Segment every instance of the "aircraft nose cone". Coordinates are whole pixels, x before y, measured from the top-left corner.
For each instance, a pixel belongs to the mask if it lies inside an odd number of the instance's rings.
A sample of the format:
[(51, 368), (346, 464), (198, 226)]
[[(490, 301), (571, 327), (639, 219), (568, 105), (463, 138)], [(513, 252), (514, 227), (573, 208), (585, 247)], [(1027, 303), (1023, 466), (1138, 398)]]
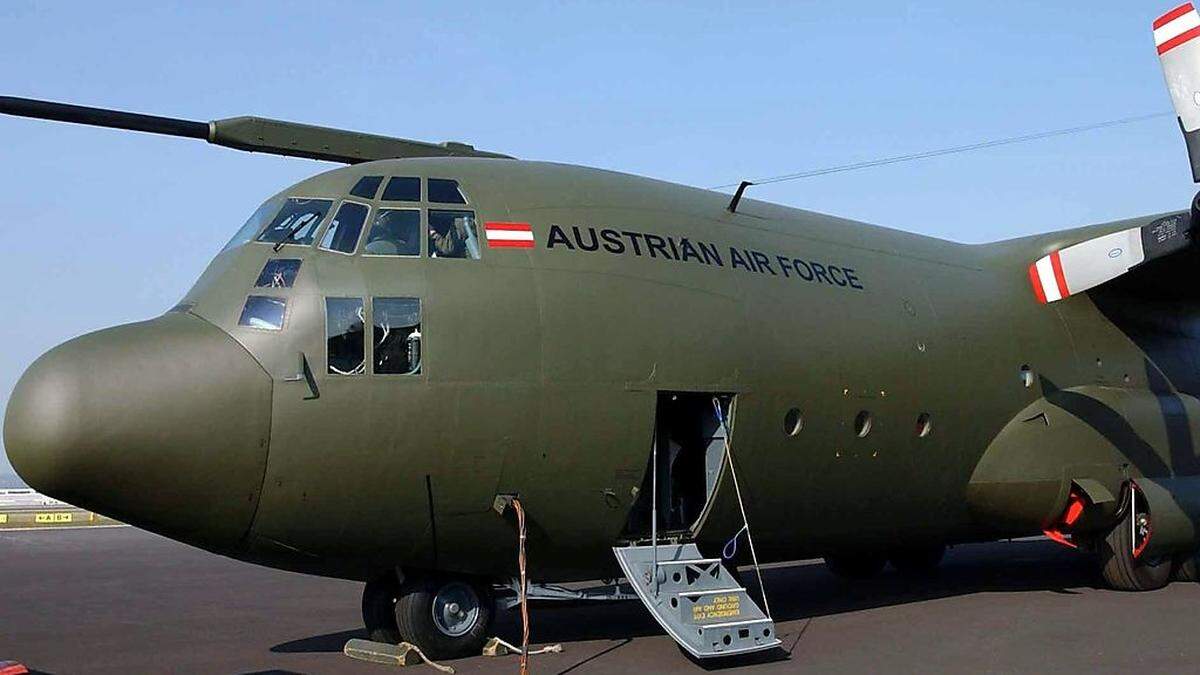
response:
[(10, 461), (24, 481), (40, 492), (144, 528), (213, 550), (236, 546), (248, 530), (264, 475), (270, 424), (271, 384), (269, 376), (247, 352), (226, 333), (197, 317), (170, 313), (155, 320), (111, 328), (77, 338), (51, 350), (29, 367), (12, 393), (4, 423), (4, 442)]

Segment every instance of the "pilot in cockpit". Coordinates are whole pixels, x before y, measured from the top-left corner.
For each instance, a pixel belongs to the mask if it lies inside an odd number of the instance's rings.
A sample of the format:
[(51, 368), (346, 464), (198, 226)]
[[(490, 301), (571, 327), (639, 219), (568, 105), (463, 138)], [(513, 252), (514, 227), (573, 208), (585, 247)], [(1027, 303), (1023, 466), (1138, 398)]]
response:
[(367, 255), (404, 256), (415, 256), (420, 254), (419, 228), (420, 216), (419, 211), (408, 209), (384, 209), (379, 211), (368, 235), (364, 251)]

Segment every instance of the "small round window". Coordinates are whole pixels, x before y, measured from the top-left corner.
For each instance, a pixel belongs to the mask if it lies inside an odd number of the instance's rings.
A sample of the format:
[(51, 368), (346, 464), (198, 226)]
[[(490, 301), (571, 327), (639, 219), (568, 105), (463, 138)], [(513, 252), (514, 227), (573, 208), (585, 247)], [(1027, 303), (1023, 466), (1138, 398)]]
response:
[(916, 435), (920, 438), (924, 438), (930, 435), (932, 431), (932, 418), (929, 413), (923, 412), (918, 417), (916, 423)]
[(1033, 375), (1029, 365), (1022, 365), (1019, 372), (1020, 374), (1020, 381), (1025, 388), (1030, 388), (1033, 383)]
[(785, 434), (791, 436), (795, 436), (803, 429), (803, 418), (801, 412), (798, 408), (790, 408), (785, 415), (783, 426)]
[(861, 438), (866, 437), (871, 431), (873, 424), (873, 417), (869, 411), (863, 410), (858, 413), (854, 422), (854, 426), (856, 435)]

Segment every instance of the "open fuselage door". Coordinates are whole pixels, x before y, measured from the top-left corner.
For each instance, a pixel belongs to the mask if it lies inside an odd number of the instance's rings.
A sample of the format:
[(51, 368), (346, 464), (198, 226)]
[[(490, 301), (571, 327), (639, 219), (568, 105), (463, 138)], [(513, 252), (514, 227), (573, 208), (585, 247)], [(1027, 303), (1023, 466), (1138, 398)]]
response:
[[(613, 550), (631, 586), (664, 630), (693, 656), (700, 658), (732, 655), (774, 648), (780, 644), (768, 609), (759, 607), (720, 558), (704, 558), (693, 540), (709, 513), (719, 486), (728, 481), (742, 503), (733, 462), (730, 417), (734, 403), (734, 395), (709, 392), (659, 392), (656, 404), (655, 430), (644, 484), (625, 531), (630, 542)], [(744, 526), (730, 543), (744, 538), (752, 552), (753, 543), (742, 510)]]

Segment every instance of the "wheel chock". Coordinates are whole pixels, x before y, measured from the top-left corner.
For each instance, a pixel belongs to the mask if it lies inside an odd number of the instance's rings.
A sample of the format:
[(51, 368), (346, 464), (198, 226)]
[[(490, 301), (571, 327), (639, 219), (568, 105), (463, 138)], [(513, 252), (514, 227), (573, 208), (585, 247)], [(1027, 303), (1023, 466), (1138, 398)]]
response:
[(402, 666), (416, 665), (422, 662), (412, 645), (408, 643), (393, 644), (377, 642), (363, 639), (351, 639), (345, 645), (343, 651), (345, 655), (358, 660), (385, 665)]
[(496, 637), (492, 637), (487, 642), (483, 648), (482, 652), (482, 656), (493, 657), (505, 656), (513, 652), (508, 645), (508, 644)]
[(361, 639), (351, 639), (344, 646), (343, 653), (351, 658), (372, 663), (401, 667), (425, 663), (442, 672), (452, 674), (456, 671), (451, 667), (436, 663), (425, 657), (417, 646), (407, 642), (402, 642), (396, 645)]

